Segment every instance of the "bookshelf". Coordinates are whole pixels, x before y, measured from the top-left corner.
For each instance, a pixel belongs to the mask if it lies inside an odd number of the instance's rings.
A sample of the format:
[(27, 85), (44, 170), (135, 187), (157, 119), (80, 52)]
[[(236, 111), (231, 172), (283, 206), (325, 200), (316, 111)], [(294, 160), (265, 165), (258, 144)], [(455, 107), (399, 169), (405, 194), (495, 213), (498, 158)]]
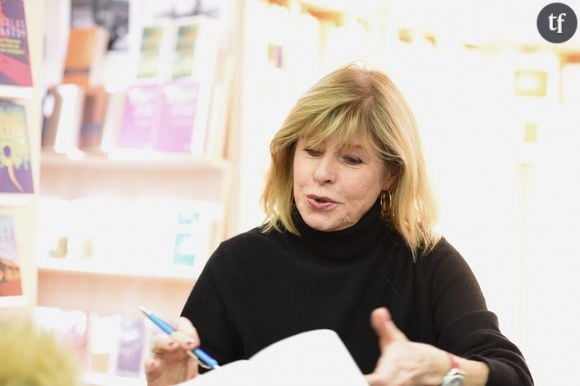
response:
[[(60, 210), (44, 200), (58, 199), (65, 202), (60, 219), (73, 218), (75, 228), (99, 229), (90, 248), (95, 254), (87, 258), (73, 252), (73, 235), (68, 232), (69, 254), (64, 257), (49, 257), (43, 241), (37, 242), (38, 306), (81, 311), (101, 317), (116, 315), (140, 317), (136, 312), (138, 306), (143, 305), (170, 319), (177, 317), (203, 265), (203, 261), (226, 235), (226, 206), (230, 190), (230, 162), (220, 159), (145, 154), (138, 156), (125, 154), (89, 155), (76, 159), (50, 152), (43, 152), (41, 156), (38, 206), (39, 220), (39, 236), (47, 235), (52, 228), (58, 228)], [(206, 207), (213, 205), (216, 213), (212, 213), (211, 232), (202, 233), (211, 237), (201, 261), (191, 266), (171, 263), (172, 247), (169, 243), (150, 243), (152, 239), (167, 240), (171, 233), (160, 230), (169, 218), (159, 214), (170, 210), (164, 203), (177, 201), (188, 204), (192, 200)], [(84, 385), (135, 384), (143, 379), (115, 375), (114, 369), (105, 374), (89, 370), (92, 360), (87, 358)], [(120, 244), (127, 239), (129, 244), (140, 243), (144, 246), (135, 250), (127, 245), (118, 245), (113, 248), (102, 248), (99, 232), (110, 227), (117, 233), (127, 232), (126, 236), (114, 239)], [(105, 216), (92, 218), (87, 222), (72, 216), (70, 212), (83, 211), (84, 206), (98, 201), (104, 198), (105, 202), (113, 197), (116, 206), (89, 208), (89, 213), (108, 212)], [(44, 209), (48, 205), (49, 217), (55, 220), (47, 221)], [(134, 222), (143, 223), (138, 229), (131, 229)], [(133, 218), (127, 223), (126, 207)], [(147, 225), (148, 221), (161, 223)]]
[[(233, 184), (234, 164), (227, 151), (230, 99), (233, 67), (235, 59), (227, 46), (220, 46), (221, 50), (214, 50), (214, 59), (218, 65), (211, 70), (216, 83), (200, 85), (209, 76), (207, 71), (185, 81), (200, 81), (199, 88), (206, 87), (202, 107), (208, 111), (196, 110), (196, 118), (208, 127), (202, 145), (190, 151), (167, 151), (149, 146), (139, 149), (118, 147), (110, 137), (107, 145), (84, 149), (75, 148), (78, 139), (69, 136), (63, 149), (48, 145), (36, 153), (39, 175), (37, 201), (34, 214), (37, 218), (34, 256), (36, 287), (36, 310), (60, 311), (64, 320), (73, 312), (81, 311), (89, 321), (80, 321), (77, 329), (85, 332), (77, 338), (83, 347), (82, 353), (83, 385), (144, 384), (142, 362), (133, 377), (121, 374), (118, 366), (121, 340), (118, 336), (105, 366), (94, 348), (117, 333), (95, 338), (93, 330), (107, 318), (115, 318), (117, 327), (125, 319), (143, 319), (136, 308), (141, 305), (151, 309), (171, 322), (176, 319), (205, 261), (220, 241), (229, 236), (236, 219), (231, 214), (230, 200)], [(116, 84), (111, 93), (126, 92), (127, 87), (146, 84), (163, 87), (175, 79), (127, 79), (135, 58), (108, 55), (105, 61), (105, 73), (110, 72), (111, 60), (119, 70), (113, 80), (103, 77), (104, 88)], [(152, 330), (144, 320), (146, 327), (138, 360), (142, 361), (147, 357)], [(111, 137), (117, 136), (122, 126), (123, 114), (119, 114)], [(145, 20), (137, 20), (131, 27), (131, 34), (140, 33), (139, 26), (147, 25)], [(181, 118), (187, 105), (174, 112)], [(132, 2), (140, 8), (147, 2)], [(139, 13), (131, 8), (131, 17)], [(140, 40), (130, 36), (133, 42)]]
[[(0, 193), (0, 214), (12, 217), (17, 250), (17, 257), (20, 268), (20, 275), (22, 295), (17, 297), (7, 296), (0, 297), (0, 317), (28, 314), (36, 303), (36, 266), (34, 258), (34, 234), (37, 193)], [(2, 85), (0, 89), (0, 100), (23, 106), (25, 111), (26, 129), (30, 150), (30, 161), (34, 187), (38, 187), (39, 157), (38, 149), (40, 142), (41, 92), (38, 87)], [(26, 22), (27, 40), (30, 63), (30, 69), (33, 85), (39, 84), (42, 77), (42, 33), (43, 7), (24, 0), (24, 10)], [(13, 66), (8, 70), (14, 70)]]

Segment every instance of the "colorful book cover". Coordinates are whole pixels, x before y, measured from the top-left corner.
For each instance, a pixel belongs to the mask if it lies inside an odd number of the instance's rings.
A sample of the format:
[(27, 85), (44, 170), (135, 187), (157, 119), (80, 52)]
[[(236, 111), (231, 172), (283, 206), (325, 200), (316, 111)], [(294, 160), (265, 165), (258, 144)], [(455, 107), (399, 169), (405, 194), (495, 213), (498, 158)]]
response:
[(120, 130), (117, 142), (117, 147), (124, 149), (152, 149), (154, 146), (155, 137), (161, 114), (161, 109), (163, 102), (163, 94), (160, 86), (154, 84), (142, 85), (134, 85), (129, 88), (124, 110), (123, 124)]
[(198, 22), (178, 24), (177, 31), (176, 42), (174, 48), (174, 54), (172, 66), (172, 78), (187, 77), (192, 76), (194, 66), (196, 42), (198, 40), (200, 23)]
[(165, 63), (164, 60), (168, 35), (169, 23), (165, 20), (145, 26), (142, 31), (141, 42), (138, 57), (136, 78), (143, 79), (159, 78), (162, 74), (163, 67)]
[(146, 338), (144, 319), (126, 315), (122, 317), (117, 355), (116, 374), (121, 376), (134, 377), (139, 377), (142, 367), (143, 354)]
[(24, 106), (4, 101), (0, 101), (0, 192), (7, 193), (30, 193), (34, 192), (32, 171), (25, 110)]
[(21, 274), (12, 216), (8, 215), (0, 215), (0, 298), (6, 296), (22, 296)]
[(177, 80), (166, 83), (163, 87), (163, 101), (161, 113), (161, 121), (156, 134), (156, 149), (165, 152), (176, 152), (189, 153), (191, 149), (191, 143), (197, 109), (198, 99), (198, 83), (192, 80)]
[(68, 84), (70, 83), (79, 85), (86, 88), (102, 84), (103, 78), (103, 64), (105, 59), (108, 34), (106, 30), (98, 26), (73, 28), (69, 31), (69, 37), (64, 69), (63, 83)]
[(25, 14), (23, 0), (12, 0), (8, 1), (0, 1), (0, 84), (16, 86), (32, 87), (32, 80)]

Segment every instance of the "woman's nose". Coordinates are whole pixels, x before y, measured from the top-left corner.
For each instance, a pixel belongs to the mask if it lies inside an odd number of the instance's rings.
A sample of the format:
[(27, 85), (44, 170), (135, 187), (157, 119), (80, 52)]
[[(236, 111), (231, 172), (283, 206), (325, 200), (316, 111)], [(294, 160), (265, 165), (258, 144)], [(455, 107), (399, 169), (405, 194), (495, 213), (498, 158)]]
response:
[(329, 156), (326, 155), (320, 159), (314, 171), (313, 177), (316, 182), (320, 184), (325, 184), (334, 182), (336, 177), (336, 168), (335, 161)]

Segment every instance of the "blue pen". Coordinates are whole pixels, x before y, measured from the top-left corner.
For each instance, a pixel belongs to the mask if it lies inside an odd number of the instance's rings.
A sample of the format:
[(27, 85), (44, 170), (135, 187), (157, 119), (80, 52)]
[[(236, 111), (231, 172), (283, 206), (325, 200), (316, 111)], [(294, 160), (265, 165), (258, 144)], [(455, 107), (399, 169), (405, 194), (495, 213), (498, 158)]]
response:
[[(146, 317), (150, 320), (164, 332), (169, 335), (176, 331), (174, 327), (140, 305), (139, 309), (144, 313)], [(201, 362), (202, 366), (210, 369), (214, 369), (220, 367), (217, 361), (205, 352), (205, 351), (198, 347), (198, 348), (192, 350), (188, 355), (195, 355)]]

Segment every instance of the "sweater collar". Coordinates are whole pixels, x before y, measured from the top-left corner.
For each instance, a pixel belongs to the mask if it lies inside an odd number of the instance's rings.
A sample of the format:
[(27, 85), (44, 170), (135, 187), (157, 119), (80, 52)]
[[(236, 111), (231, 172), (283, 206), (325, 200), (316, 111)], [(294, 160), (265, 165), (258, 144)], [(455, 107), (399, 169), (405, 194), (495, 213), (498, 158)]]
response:
[(305, 223), (298, 210), (294, 208), (292, 215), (294, 223), (300, 234), (300, 239), (304, 242), (306, 247), (310, 250), (317, 256), (326, 260), (343, 261), (354, 259), (364, 254), (372, 248), (385, 230), (381, 216), (381, 208), (378, 200), (361, 219), (355, 224), (348, 228), (337, 231), (326, 232), (317, 230), (312, 228)]

